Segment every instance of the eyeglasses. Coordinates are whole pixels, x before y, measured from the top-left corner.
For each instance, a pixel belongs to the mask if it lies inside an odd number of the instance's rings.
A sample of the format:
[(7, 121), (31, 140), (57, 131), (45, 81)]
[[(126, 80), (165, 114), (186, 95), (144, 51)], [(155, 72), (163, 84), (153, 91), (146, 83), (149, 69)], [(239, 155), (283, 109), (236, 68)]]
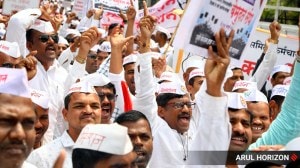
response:
[(104, 102), (105, 97), (110, 101), (116, 101), (117, 97), (117, 95), (111, 94), (107, 94), (99, 93), (98, 95), (102, 103), (103, 100)]
[(40, 35), (39, 40), (40, 38), (40, 41), (44, 43), (47, 42), (48, 42), (49, 38), (51, 37), (52, 40), (56, 43), (58, 43), (59, 39), (59, 36), (56, 34), (49, 35), (45, 34), (41, 34), (43, 35)]
[(15, 65), (11, 63), (4, 63), (0, 66), (2, 67), (9, 68), (15, 68)]
[(169, 102), (171, 103), (166, 103), (172, 105), (172, 107), (174, 107), (176, 109), (184, 109), (182, 108), (186, 105), (189, 109), (193, 109), (194, 108), (196, 103), (192, 102)]

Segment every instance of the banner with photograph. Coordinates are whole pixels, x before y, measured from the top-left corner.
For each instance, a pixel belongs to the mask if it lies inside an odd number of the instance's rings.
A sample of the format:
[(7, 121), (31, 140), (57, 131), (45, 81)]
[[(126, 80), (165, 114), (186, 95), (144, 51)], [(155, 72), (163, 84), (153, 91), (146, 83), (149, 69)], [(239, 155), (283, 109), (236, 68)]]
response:
[(199, 53), (203, 56), (207, 56), (207, 48), (211, 45), (216, 52), (216, 47), (215, 43), (214, 34), (219, 31), (222, 26), (228, 34), (233, 28), (235, 30), (235, 34), (230, 51), (230, 56), (235, 59), (239, 60), (246, 45), (250, 36), (251, 32), (255, 29), (267, 0), (214, 0), (200, 1), (192, 0), (189, 5), (184, 15), (181, 23), (178, 30), (179, 34), (176, 35), (174, 42), (174, 47), (179, 48), (183, 48), (187, 51), (193, 53)]

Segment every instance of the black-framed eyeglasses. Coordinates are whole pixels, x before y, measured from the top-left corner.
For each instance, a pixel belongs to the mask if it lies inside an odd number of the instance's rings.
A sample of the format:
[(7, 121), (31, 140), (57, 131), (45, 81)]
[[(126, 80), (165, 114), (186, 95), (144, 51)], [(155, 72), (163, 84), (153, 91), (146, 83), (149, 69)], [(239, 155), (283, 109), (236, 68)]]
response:
[(52, 40), (56, 43), (58, 43), (59, 39), (59, 36), (56, 34), (49, 35), (45, 34), (41, 34), (43, 35), (40, 35), (39, 40), (40, 38), (40, 41), (44, 43), (48, 42), (49, 38), (51, 37)]
[(9, 68), (15, 68), (15, 65), (11, 63), (4, 63), (0, 66), (2, 67)]
[(104, 101), (105, 97), (110, 101), (116, 101), (117, 97), (118, 96), (114, 94), (110, 94), (98, 93), (98, 95), (100, 99), (101, 102)]
[(192, 102), (168, 102), (170, 103), (166, 103), (172, 105), (172, 107), (174, 107), (176, 109), (184, 109), (182, 108), (186, 105), (189, 109), (193, 109), (194, 108), (196, 103)]

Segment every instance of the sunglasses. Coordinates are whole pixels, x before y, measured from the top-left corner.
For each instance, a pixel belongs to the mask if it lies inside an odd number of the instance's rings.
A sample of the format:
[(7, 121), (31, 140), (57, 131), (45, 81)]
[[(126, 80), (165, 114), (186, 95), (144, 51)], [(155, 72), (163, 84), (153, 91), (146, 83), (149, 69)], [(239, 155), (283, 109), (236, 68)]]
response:
[(56, 34), (49, 35), (45, 34), (41, 34), (43, 35), (40, 35), (39, 40), (40, 38), (40, 41), (44, 43), (48, 42), (49, 38), (51, 37), (52, 40), (56, 43), (58, 43), (59, 39), (59, 36)]
[(110, 101), (116, 101), (117, 97), (117, 95), (111, 94), (107, 94), (99, 93), (98, 95), (100, 99), (101, 102), (104, 101), (105, 97)]
[(0, 66), (2, 67), (9, 68), (15, 68), (15, 65), (11, 63), (4, 63)]

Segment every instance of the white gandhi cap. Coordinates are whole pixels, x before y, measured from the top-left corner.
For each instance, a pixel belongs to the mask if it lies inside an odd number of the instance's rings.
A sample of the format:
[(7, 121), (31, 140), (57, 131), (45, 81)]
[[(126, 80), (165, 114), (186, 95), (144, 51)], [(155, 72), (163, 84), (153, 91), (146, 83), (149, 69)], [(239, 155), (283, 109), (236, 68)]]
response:
[(20, 51), (20, 49), (18, 43), (14, 42), (10, 42), (1, 40), (0, 43), (0, 52), (1, 52), (14, 58), (19, 58), (21, 56)]
[(93, 93), (97, 94), (97, 93), (94, 87), (89, 82), (85, 81), (81, 81), (81, 82), (76, 83), (72, 85), (68, 91), (67, 95), (68, 95), (75, 92), (84, 93)]
[(5, 68), (1, 68), (0, 66), (0, 93), (10, 94), (13, 95), (22, 97), (31, 98), (31, 97), (28, 84), (27, 74), (25, 69), (21, 69)]
[(83, 149), (87, 149), (117, 155), (124, 155), (130, 153), (133, 149), (133, 147), (130, 139), (128, 135), (128, 131), (127, 127), (122, 126), (116, 123), (112, 123), (114, 124), (90, 124), (85, 126), (81, 132), (75, 144), (74, 149), (78, 148)]
[(228, 106), (229, 108), (238, 109), (247, 109), (247, 104), (243, 93), (229, 92), (227, 93), (228, 97)]
[(32, 88), (30, 89), (32, 102), (38, 105), (44, 109), (48, 109), (49, 108), (49, 104), (50, 98), (48, 94), (46, 93), (48, 92), (32, 89)]

